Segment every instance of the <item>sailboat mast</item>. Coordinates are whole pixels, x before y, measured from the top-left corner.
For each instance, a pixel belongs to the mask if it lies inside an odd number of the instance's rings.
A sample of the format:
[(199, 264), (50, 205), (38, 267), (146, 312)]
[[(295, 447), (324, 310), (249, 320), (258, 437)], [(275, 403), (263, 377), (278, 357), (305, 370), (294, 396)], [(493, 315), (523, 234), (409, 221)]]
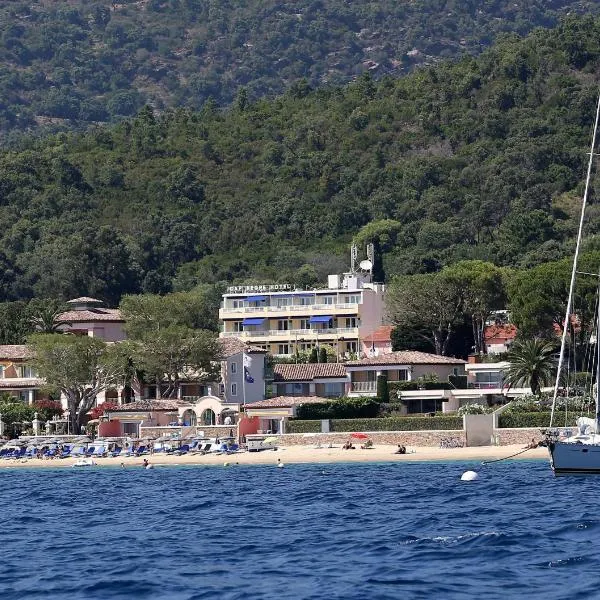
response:
[(587, 201), (594, 157), (594, 151), (596, 143), (596, 138), (600, 114), (600, 96), (599, 94), (596, 108), (596, 112), (586, 178), (585, 189), (583, 197), (577, 238), (570, 283), (566, 312), (561, 340), (561, 345), (553, 396), (550, 421), (550, 428), (553, 424), (557, 397), (560, 385), (560, 378), (563, 366), (567, 335), (569, 330), (577, 267), (581, 243)]
[[(596, 433), (600, 433), (600, 404), (599, 400), (600, 388), (600, 304), (598, 304), (596, 314), (596, 385), (595, 398), (596, 420)], [(600, 303), (600, 280), (599, 278), (598, 293), (598, 303)]]

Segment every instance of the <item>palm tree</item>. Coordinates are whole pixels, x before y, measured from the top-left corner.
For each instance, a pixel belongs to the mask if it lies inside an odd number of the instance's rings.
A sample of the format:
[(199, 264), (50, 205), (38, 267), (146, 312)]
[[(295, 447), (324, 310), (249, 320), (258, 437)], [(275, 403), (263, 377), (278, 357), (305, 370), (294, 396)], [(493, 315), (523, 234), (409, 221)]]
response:
[(61, 326), (69, 324), (59, 318), (68, 308), (63, 302), (51, 299), (43, 299), (39, 300), (35, 299), (30, 302), (29, 307), (30, 316), (30, 321), (37, 333), (56, 333), (61, 331)]
[(548, 385), (554, 378), (556, 371), (556, 362), (555, 357), (556, 345), (546, 340), (537, 338), (529, 340), (516, 342), (508, 354), (507, 359), (510, 364), (505, 373), (504, 380), (508, 387), (519, 386), (530, 387), (534, 395), (538, 395), (542, 386)]

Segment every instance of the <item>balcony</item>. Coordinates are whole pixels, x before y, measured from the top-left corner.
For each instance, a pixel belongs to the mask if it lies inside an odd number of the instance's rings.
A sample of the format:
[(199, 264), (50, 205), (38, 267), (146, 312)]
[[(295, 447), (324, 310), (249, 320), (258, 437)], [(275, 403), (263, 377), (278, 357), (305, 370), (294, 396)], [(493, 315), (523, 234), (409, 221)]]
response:
[(225, 331), (220, 334), (221, 337), (237, 337), (247, 340), (264, 340), (270, 338), (275, 338), (275, 341), (281, 341), (294, 342), (304, 340), (309, 340), (313, 341), (322, 340), (329, 338), (343, 337), (349, 339), (358, 338), (359, 334), (358, 327), (338, 327), (340, 328), (317, 329), (300, 329), (278, 330), (247, 330), (239, 332), (235, 332)]
[(376, 381), (356, 381), (351, 383), (350, 391), (354, 393), (376, 393), (377, 389), (377, 385)]
[(310, 315), (314, 315), (332, 313), (338, 314), (343, 313), (357, 314), (359, 309), (359, 304), (355, 303), (340, 303), (336, 304), (320, 304), (298, 305), (276, 306), (248, 306), (235, 308), (229, 307), (222, 307), (219, 311), (219, 318), (222, 319), (240, 317), (247, 314), (259, 315), (267, 317), (298, 317), (303, 314)]

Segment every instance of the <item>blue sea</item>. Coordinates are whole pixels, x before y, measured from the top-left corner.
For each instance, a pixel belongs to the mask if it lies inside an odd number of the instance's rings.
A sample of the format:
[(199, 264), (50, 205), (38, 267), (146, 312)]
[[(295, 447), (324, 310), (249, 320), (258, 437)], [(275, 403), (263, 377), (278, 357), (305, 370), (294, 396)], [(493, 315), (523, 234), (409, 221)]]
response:
[[(282, 470), (272, 466), (201, 466), (142, 468), (36, 469), (18, 468), (0, 470), (1, 541), (0, 590), (1, 599), (219, 599), (302, 599), (521, 598), (534, 599), (597, 598), (600, 567), (599, 478), (554, 478), (546, 461), (509, 461), (486, 465), (463, 462), (372, 464), (287, 465)], [(475, 469), (480, 477), (474, 482), (460, 482), (460, 475), (467, 469)]]

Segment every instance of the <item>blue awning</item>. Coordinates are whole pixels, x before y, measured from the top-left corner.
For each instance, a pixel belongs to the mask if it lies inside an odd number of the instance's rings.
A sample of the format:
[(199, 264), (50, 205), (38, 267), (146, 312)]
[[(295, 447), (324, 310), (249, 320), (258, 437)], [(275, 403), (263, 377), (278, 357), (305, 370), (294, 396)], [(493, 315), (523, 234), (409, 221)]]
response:
[(243, 320), (242, 323), (243, 326), (256, 325), (261, 325), (265, 320), (265, 318), (249, 318)]
[(250, 296), (246, 298), (246, 301), (251, 302), (257, 302), (266, 300), (266, 296), (258, 295), (256, 296)]
[(314, 316), (309, 319), (310, 324), (311, 323), (326, 323), (333, 319), (333, 316)]

